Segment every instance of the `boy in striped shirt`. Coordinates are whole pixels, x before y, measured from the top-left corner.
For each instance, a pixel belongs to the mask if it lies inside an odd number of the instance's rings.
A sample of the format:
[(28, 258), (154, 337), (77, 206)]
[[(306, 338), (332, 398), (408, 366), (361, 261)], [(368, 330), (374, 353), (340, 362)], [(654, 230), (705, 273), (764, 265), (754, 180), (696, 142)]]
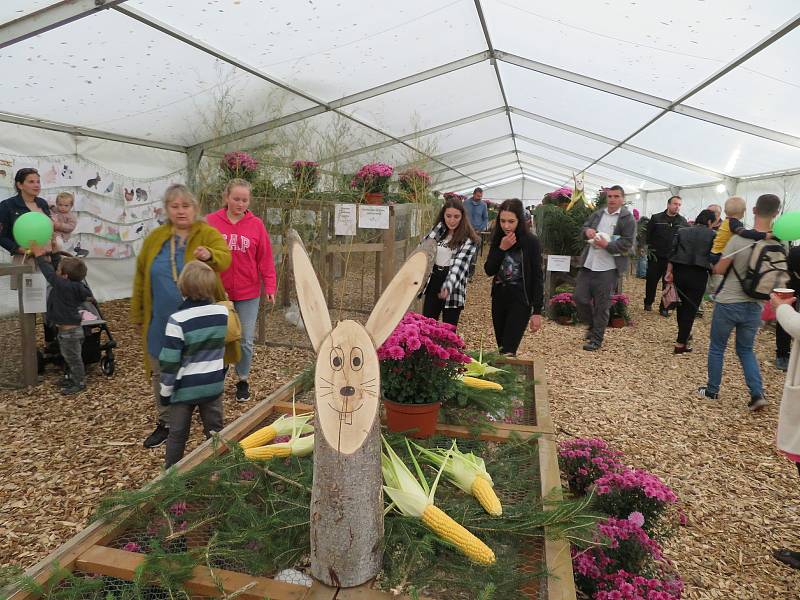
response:
[(161, 379), (161, 403), (169, 408), (169, 434), (166, 444), (166, 469), (183, 458), (194, 408), (198, 408), (206, 437), (223, 429), (223, 410), (222, 395), (226, 370), (223, 360), (228, 319), (227, 307), (214, 303), (217, 275), (206, 263), (191, 260), (182, 270), (177, 283), (184, 300), (178, 311), (170, 316), (165, 331), (165, 341), (159, 356)]

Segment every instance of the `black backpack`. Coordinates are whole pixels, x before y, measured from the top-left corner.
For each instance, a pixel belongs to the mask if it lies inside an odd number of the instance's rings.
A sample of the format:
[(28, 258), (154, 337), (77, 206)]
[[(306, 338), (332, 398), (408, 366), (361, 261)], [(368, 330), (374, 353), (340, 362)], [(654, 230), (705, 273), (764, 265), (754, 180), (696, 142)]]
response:
[(745, 294), (752, 298), (759, 300), (768, 300), (772, 291), (776, 288), (786, 288), (790, 278), (788, 269), (787, 252), (783, 244), (775, 240), (764, 239), (753, 243), (745, 274), (741, 275), (737, 272), (732, 263), (725, 275), (719, 289), (723, 287), (728, 274), (732, 271), (739, 281)]

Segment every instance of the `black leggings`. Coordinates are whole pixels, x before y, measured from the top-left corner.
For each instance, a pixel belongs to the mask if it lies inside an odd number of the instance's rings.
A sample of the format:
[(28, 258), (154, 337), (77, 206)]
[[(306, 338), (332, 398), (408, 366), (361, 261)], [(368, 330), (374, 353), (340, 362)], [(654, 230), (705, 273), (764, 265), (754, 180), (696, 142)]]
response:
[(492, 289), (492, 319), (496, 340), (501, 353), (515, 354), (520, 344), (531, 315), (531, 307), (526, 302), (523, 289), (519, 286), (511, 285), (495, 284)]
[(458, 323), (463, 307), (451, 308), (444, 307), (445, 300), (440, 299), (438, 295), (449, 273), (449, 269), (441, 269), (434, 267), (427, 286), (424, 298), (423, 310), (422, 312), (423, 316), (438, 320), (441, 314), (442, 321), (457, 327)]
[(686, 345), (698, 310), (701, 305), (708, 278), (708, 270), (702, 267), (693, 265), (673, 264), (673, 281), (679, 296), (680, 302), (676, 310), (678, 327), (677, 344)]

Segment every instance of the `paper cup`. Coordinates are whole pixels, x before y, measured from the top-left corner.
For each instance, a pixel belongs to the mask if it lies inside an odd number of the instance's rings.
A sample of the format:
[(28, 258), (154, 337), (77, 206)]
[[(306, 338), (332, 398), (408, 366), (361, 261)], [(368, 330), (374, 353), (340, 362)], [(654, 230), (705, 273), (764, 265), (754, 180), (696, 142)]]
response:
[(775, 288), (772, 292), (781, 298), (791, 298), (795, 296), (795, 290), (788, 288)]

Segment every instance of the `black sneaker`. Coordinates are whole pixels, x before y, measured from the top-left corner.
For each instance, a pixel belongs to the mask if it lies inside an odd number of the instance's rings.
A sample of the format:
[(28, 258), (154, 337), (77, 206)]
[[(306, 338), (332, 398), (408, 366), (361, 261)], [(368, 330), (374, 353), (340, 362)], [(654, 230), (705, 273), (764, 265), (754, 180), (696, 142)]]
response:
[(238, 381), (236, 384), (236, 389), (235, 400), (241, 402), (245, 402), (250, 400), (250, 396), (249, 385), (247, 381)]
[(663, 317), (669, 317), (670, 315), (670, 311), (664, 308), (660, 308), (659, 310), (659, 314)]
[(645, 304), (644, 307), (644, 311), (650, 312), (651, 310), (652, 312), (652, 305), (650, 304)]
[(583, 348), (586, 351), (596, 351), (600, 349), (601, 345), (594, 341), (590, 341), (584, 345)]
[(775, 358), (775, 366), (778, 370), (783, 371), (787, 371), (788, 369), (789, 357), (780, 356)]
[(86, 385), (83, 383), (75, 383), (70, 380), (68, 383), (61, 388), (61, 395), (71, 395), (82, 392), (86, 389)]
[(709, 392), (705, 386), (697, 388), (697, 394), (702, 398), (713, 400), (719, 400), (719, 393), (713, 393)]
[(164, 424), (159, 422), (153, 432), (144, 440), (143, 445), (146, 448), (154, 448), (166, 442), (169, 434), (169, 427)]
[(756, 396), (751, 396), (751, 399), (747, 406), (749, 411), (754, 412), (760, 410), (767, 406), (767, 402), (763, 395)]

